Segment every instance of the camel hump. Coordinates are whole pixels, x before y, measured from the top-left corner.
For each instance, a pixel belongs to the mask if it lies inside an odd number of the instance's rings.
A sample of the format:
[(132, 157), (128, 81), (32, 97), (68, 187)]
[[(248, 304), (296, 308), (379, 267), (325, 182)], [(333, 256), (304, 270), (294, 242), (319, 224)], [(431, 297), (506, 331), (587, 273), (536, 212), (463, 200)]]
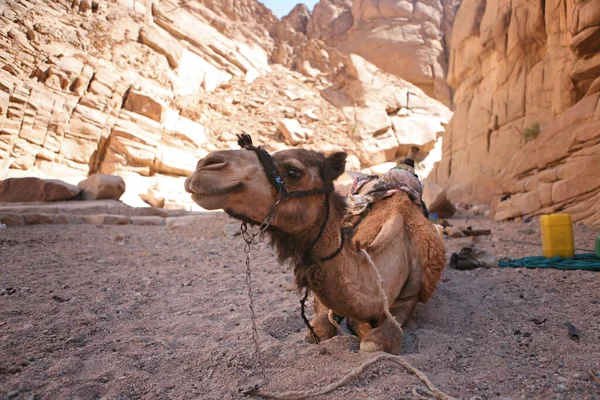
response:
[(440, 279), (446, 263), (445, 247), (442, 239), (437, 231), (431, 223), (427, 222), (427, 229), (423, 229), (423, 232), (419, 234), (418, 243), (422, 259), (422, 264), (424, 272), (423, 279), (423, 285), (420, 297), (420, 301), (427, 302), (435, 290)]
[(431, 222), (421, 213), (419, 208), (405, 196), (397, 196), (403, 198), (398, 207), (404, 218), (409, 238), (416, 246), (423, 270), (423, 283), (419, 300), (426, 303), (430, 298), (435, 290), (440, 279), (446, 263), (445, 247), (443, 240)]
[(404, 193), (398, 193), (394, 195), (378, 201), (374, 205), (370, 213), (358, 227), (353, 238), (354, 245), (358, 248), (368, 249), (370, 252), (375, 251), (376, 239), (387, 221), (391, 220), (396, 213), (401, 215), (408, 240), (412, 243), (412, 247), (416, 250), (414, 256), (420, 258), (418, 263), (423, 269), (423, 278), (419, 301), (426, 302), (431, 297), (440, 279), (446, 262), (444, 242), (435, 228), (423, 214), (420, 208)]

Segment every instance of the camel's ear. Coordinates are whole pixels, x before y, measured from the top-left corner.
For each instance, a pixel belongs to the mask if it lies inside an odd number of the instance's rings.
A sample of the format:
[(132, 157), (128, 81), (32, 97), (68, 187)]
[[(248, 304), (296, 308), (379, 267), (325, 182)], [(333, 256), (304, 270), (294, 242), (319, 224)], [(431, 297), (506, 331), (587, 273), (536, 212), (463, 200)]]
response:
[(323, 178), (326, 182), (330, 182), (336, 179), (344, 172), (345, 168), (347, 154), (343, 152), (336, 152), (327, 157), (325, 163), (323, 171)]

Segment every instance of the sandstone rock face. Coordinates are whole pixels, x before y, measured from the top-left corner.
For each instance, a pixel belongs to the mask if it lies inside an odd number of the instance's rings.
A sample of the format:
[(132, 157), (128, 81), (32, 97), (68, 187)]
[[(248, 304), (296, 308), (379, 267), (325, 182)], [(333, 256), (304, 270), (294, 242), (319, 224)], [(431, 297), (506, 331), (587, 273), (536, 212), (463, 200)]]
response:
[(400, 77), (416, 85), (428, 95), (439, 100), (447, 105), (451, 104), (451, 92), (446, 80), (451, 29), (455, 11), (461, 0), (419, 0), (415, 1), (401, 0), (323, 0), (315, 7), (307, 28), (308, 38), (319, 39), (343, 53), (354, 53), (363, 57), (384, 71)]
[(0, 202), (29, 202), (52, 201), (68, 200), (74, 198), (80, 194), (81, 189), (78, 187), (59, 180), (47, 179), (41, 179), (33, 177), (27, 177), (25, 178), (11, 178), (0, 181)]
[(424, 182), (423, 200), (428, 208), (430, 214), (437, 214), (441, 218), (448, 218), (453, 216), (456, 211), (456, 207), (448, 200), (444, 189), (435, 183), (430, 181)]
[(310, 12), (304, 4), (297, 4), (291, 12), (286, 16), (282, 18), (282, 22), (287, 23), (291, 26), (294, 31), (306, 34), (308, 22), (310, 18)]
[(596, 0), (569, 1), (565, 0), (540, 1), (518, 0), (464, 0), (457, 14), (453, 31), (448, 81), (456, 90), (454, 99), (456, 107), (449, 131), (445, 136), (442, 161), (434, 171), (433, 178), (447, 190), (448, 196), (453, 202), (491, 202), (497, 220), (556, 212), (570, 212), (574, 220), (600, 226), (600, 46), (600, 6)]
[(82, 190), (81, 196), (82, 200), (119, 200), (125, 191), (126, 187), (124, 180), (118, 176), (99, 174), (94, 174), (86, 179), (78, 183), (78, 185)]
[(359, 155), (363, 166), (371, 166), (396, 160), (404, 156), (410, 147), (416, 145), (420, 148), (419, 159), (427, 156), (444, 130), (444, 125), (448, 123), (452, 114), (446, 106), (428, 96), (419, 88), (408, 82), (384, 72), (358, 55), (352, 54), (344, 60), (343, 67), (333, 76), (334, 84), (323, 91), (323, 96), (333, 104), (343, 109), (353, 125), (350, 135), (361, 147)]
[[(199, 158), (214, 150), (237, 148), (235, 134), (243, 130), (253, 134), (254, 141), (272, 150), (286, 148), (276, 125), (283, 118), (296, 119), (306, 131), (316, 134), (304, 138), (303, 146), (316, 149), (339, 145), (351, 153), (356, 148), (346, 134), (348, 124), (342, 112), (321, 98), (318, 91), (330, 85), (325, 77), (310, 78), (282, 67), (269, 65), (269, 58), (276, 46), (271, 33), (283, 25), (269, 10), (256, 0), (190, 2), (182, 5), (173, 0), (134, 2), (119, 0), (82, 7), (83, 2), (41, 0), (36, 3), (8, 0), (0, 5), (0, 178), (31, 176), (62, 178), (76, 182), (96, 173), (119, 176), (127, 181), (127, 191), (121, 199), (137, 206), (148, 205), (141, 200), (152, 191), (165, 207), (191, 209), (195, 207), (183, 189), (183, 178), (193, 170)], [(305, 13), (299, 7), (292, 25), (301, 31)], [(285, 90), (300, 95), (292, 101)], [(325, 59), (319, 48), (313, 47), (314, 53)]]

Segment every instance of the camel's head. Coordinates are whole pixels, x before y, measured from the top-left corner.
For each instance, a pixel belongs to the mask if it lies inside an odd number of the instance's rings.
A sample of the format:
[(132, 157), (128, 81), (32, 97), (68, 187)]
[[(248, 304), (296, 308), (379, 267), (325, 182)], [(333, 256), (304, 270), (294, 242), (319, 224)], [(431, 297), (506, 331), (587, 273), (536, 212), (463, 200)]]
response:
[[(198, 162), (195, 172), (186, 179), (185, 188), (191, 194), (194, 201), (205, 209), (223, 209), (229, 214), (235, 217), (260, 223), (265, 219), (278, 196), (255, 152), (248, 150), (214, 151)], [(288, 192), (304, 191), (323, 188), (330, 184), (344, 172), (346, 156), (343, 152), (335, 153), (327, 157), (320, 153), (302, 149), (294, 149), (281, 151), (273, 154), (272, 159), (276, 172), (283, 181), (283, 185)], [(304, 226), (314, 224), (322, 215), (318, 212), (323, 206), (323, 194), (296, 198), (292, 197), (283, 199), (278, 206), (272, 225), (290, 233), (299, 232)]]

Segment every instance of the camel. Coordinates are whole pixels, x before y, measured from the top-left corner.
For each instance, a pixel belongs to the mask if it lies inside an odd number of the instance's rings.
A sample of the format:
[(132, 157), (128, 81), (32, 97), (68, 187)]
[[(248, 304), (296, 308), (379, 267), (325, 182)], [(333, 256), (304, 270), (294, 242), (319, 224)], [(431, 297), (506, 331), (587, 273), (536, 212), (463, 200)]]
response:
[(347, 207), (343, 196), (335, 192), (333, 183), (345, 170), (346, 154), (340, 151), (327, 156), (321, 153), (299, 148), (280, 151), (270, 155), (262, 148), (253, 146), (249, 136), (240, 139), (241, 150), (214, 151), (199, 161), (195, 171), (185, 180), (185, 189), (201, 207), (211, 210), (222, 209), (232, 217), (252, 224), (265, 226), (263, 221), (268, 220), (267, 233), (276, 250), (280, 262), (290, 261), (294, 268), (296, 284), (313, 292), (316, 316), (311, 320), (309, 328), (323, 341), (339, 333), (329, 314), (330, 310), (337, 316), (346, 317), (349, 326), (360, 339), (360, 350), (369, 352), (382, 351), (394, 354), (401, 353), (403, 333), (399, 327), (407, 322), (418, 302), (426, 302), (432, 295), (440, 278), (446, 261), (443, 241), (434, 227), (423, 214), (422, 210), (403, 191), (377, 201), (363, 220), (349, 233), (341, 229)]

